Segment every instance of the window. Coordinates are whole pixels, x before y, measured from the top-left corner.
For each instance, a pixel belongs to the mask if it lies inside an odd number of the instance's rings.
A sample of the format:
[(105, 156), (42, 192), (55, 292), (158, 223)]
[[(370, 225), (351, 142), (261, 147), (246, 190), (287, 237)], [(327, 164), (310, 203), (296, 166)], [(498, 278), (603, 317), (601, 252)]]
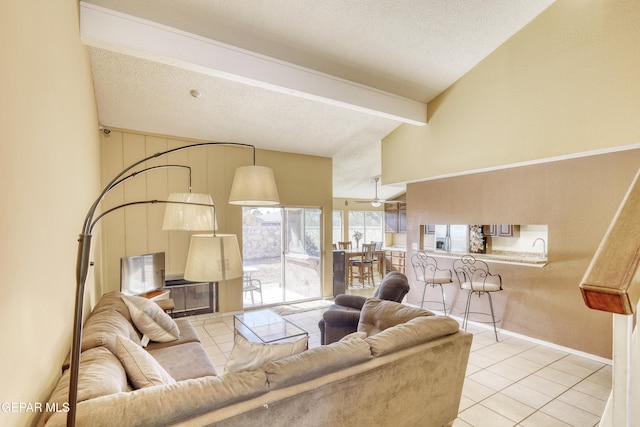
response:
[(332, 238), (332, 242), (336, 243), (342, 241), (343, 241), (343, 211), (333, 211), (333, 221)]
[[(365, 243), (369, 243), (373, 241), (384, 241), (383, 220), (384, 211), (349, 211), (349, 234), (348, 239), (352, 241), (355, 245)], [(362, 236), (359, 242), (356, 242), (354, 235), (358, 231)]]

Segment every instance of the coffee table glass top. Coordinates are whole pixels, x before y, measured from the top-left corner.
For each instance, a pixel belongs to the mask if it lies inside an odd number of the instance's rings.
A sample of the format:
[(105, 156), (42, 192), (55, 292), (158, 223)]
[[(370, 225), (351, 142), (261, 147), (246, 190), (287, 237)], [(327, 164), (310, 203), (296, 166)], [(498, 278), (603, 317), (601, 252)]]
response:
[(264, 343), (270, 343), (308, 335), (308, 332), (268, 308), (263, 310), (250, 311), (243, 313), (234, 315), (235, 329), (248, 339), (252, 338), (246, 334), (247, 330), (253, 334), (257, 339)]

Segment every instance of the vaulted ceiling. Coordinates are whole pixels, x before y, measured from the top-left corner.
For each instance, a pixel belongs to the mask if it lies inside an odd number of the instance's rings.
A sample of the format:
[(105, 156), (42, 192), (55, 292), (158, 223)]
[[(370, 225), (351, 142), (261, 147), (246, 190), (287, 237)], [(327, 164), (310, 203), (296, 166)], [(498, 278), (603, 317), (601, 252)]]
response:
[[(247, 143), (265, 149), (331, 157), (334, 162), (333, 183), (334, 197), (373, 198), (374, 192), (373, 178), (381, 173), (381, 140), (403, 122), (416, 126), (426, 126), (426, 105), (550, 5), (554, 0), (256, 0), (252, 1), (210, 0), (89, 0), (81, 3), (81, 33), (84, 44), (88, 45), (101, 126), (196, 139)], [(403, 186), (383, 185), (377, 189), (380, 198), (390, 198), (405, 191)]]

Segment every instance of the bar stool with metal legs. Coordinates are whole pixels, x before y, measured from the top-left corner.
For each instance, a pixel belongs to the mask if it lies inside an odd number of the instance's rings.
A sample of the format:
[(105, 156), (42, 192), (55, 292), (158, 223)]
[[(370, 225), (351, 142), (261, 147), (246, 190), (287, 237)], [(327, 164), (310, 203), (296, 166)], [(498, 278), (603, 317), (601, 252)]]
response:
[(444, 284), (453, 284), (452, 274), (450, 270), (440, 269), (438, 268), (436, 259), (427, 255), (424, 251), (420, 251), (412, 256), (412, 263), (417, 281), (422, 282), (424, 286), (422, 298), (420, 307), (423, 307), (424, 303), (427, 286), (435, 287), (440, 285), (444, 315), (447, 315), (446, 299), (443, 287)]
[(468, 293), (462, 328), (464, 328), (466, 332), (470, 312), (471, 294), (477, 294), (479, 298), (484, 294), (488, 295), (492, 321), (495, 335), (497, 342), (498, 340), (496, 322), (491, 294), (494, 292), (502, 291), (502, 279), (500, 275), (491, 273), (487, 264), (483, 261), (477, 260), (471, 255), (466, 255), (461, 258), (454, 261), (453, 267), (456, 277), (460, 284), (460, 288), (467, 291)]

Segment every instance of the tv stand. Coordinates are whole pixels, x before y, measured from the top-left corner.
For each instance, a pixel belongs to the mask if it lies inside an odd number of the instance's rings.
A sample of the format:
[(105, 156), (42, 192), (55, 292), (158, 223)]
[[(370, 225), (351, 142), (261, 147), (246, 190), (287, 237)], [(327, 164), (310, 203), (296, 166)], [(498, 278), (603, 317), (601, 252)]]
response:
[(199, 314), (214, 313), (217, 309), (217, 283), (211, 282), (192, 282), (181, 279), (165, 280), (165, 285), (162, 290), (170, 293), (170, 297), (174, 302), (174, 309), (172, 313), (172, 317), (182, 317)]

